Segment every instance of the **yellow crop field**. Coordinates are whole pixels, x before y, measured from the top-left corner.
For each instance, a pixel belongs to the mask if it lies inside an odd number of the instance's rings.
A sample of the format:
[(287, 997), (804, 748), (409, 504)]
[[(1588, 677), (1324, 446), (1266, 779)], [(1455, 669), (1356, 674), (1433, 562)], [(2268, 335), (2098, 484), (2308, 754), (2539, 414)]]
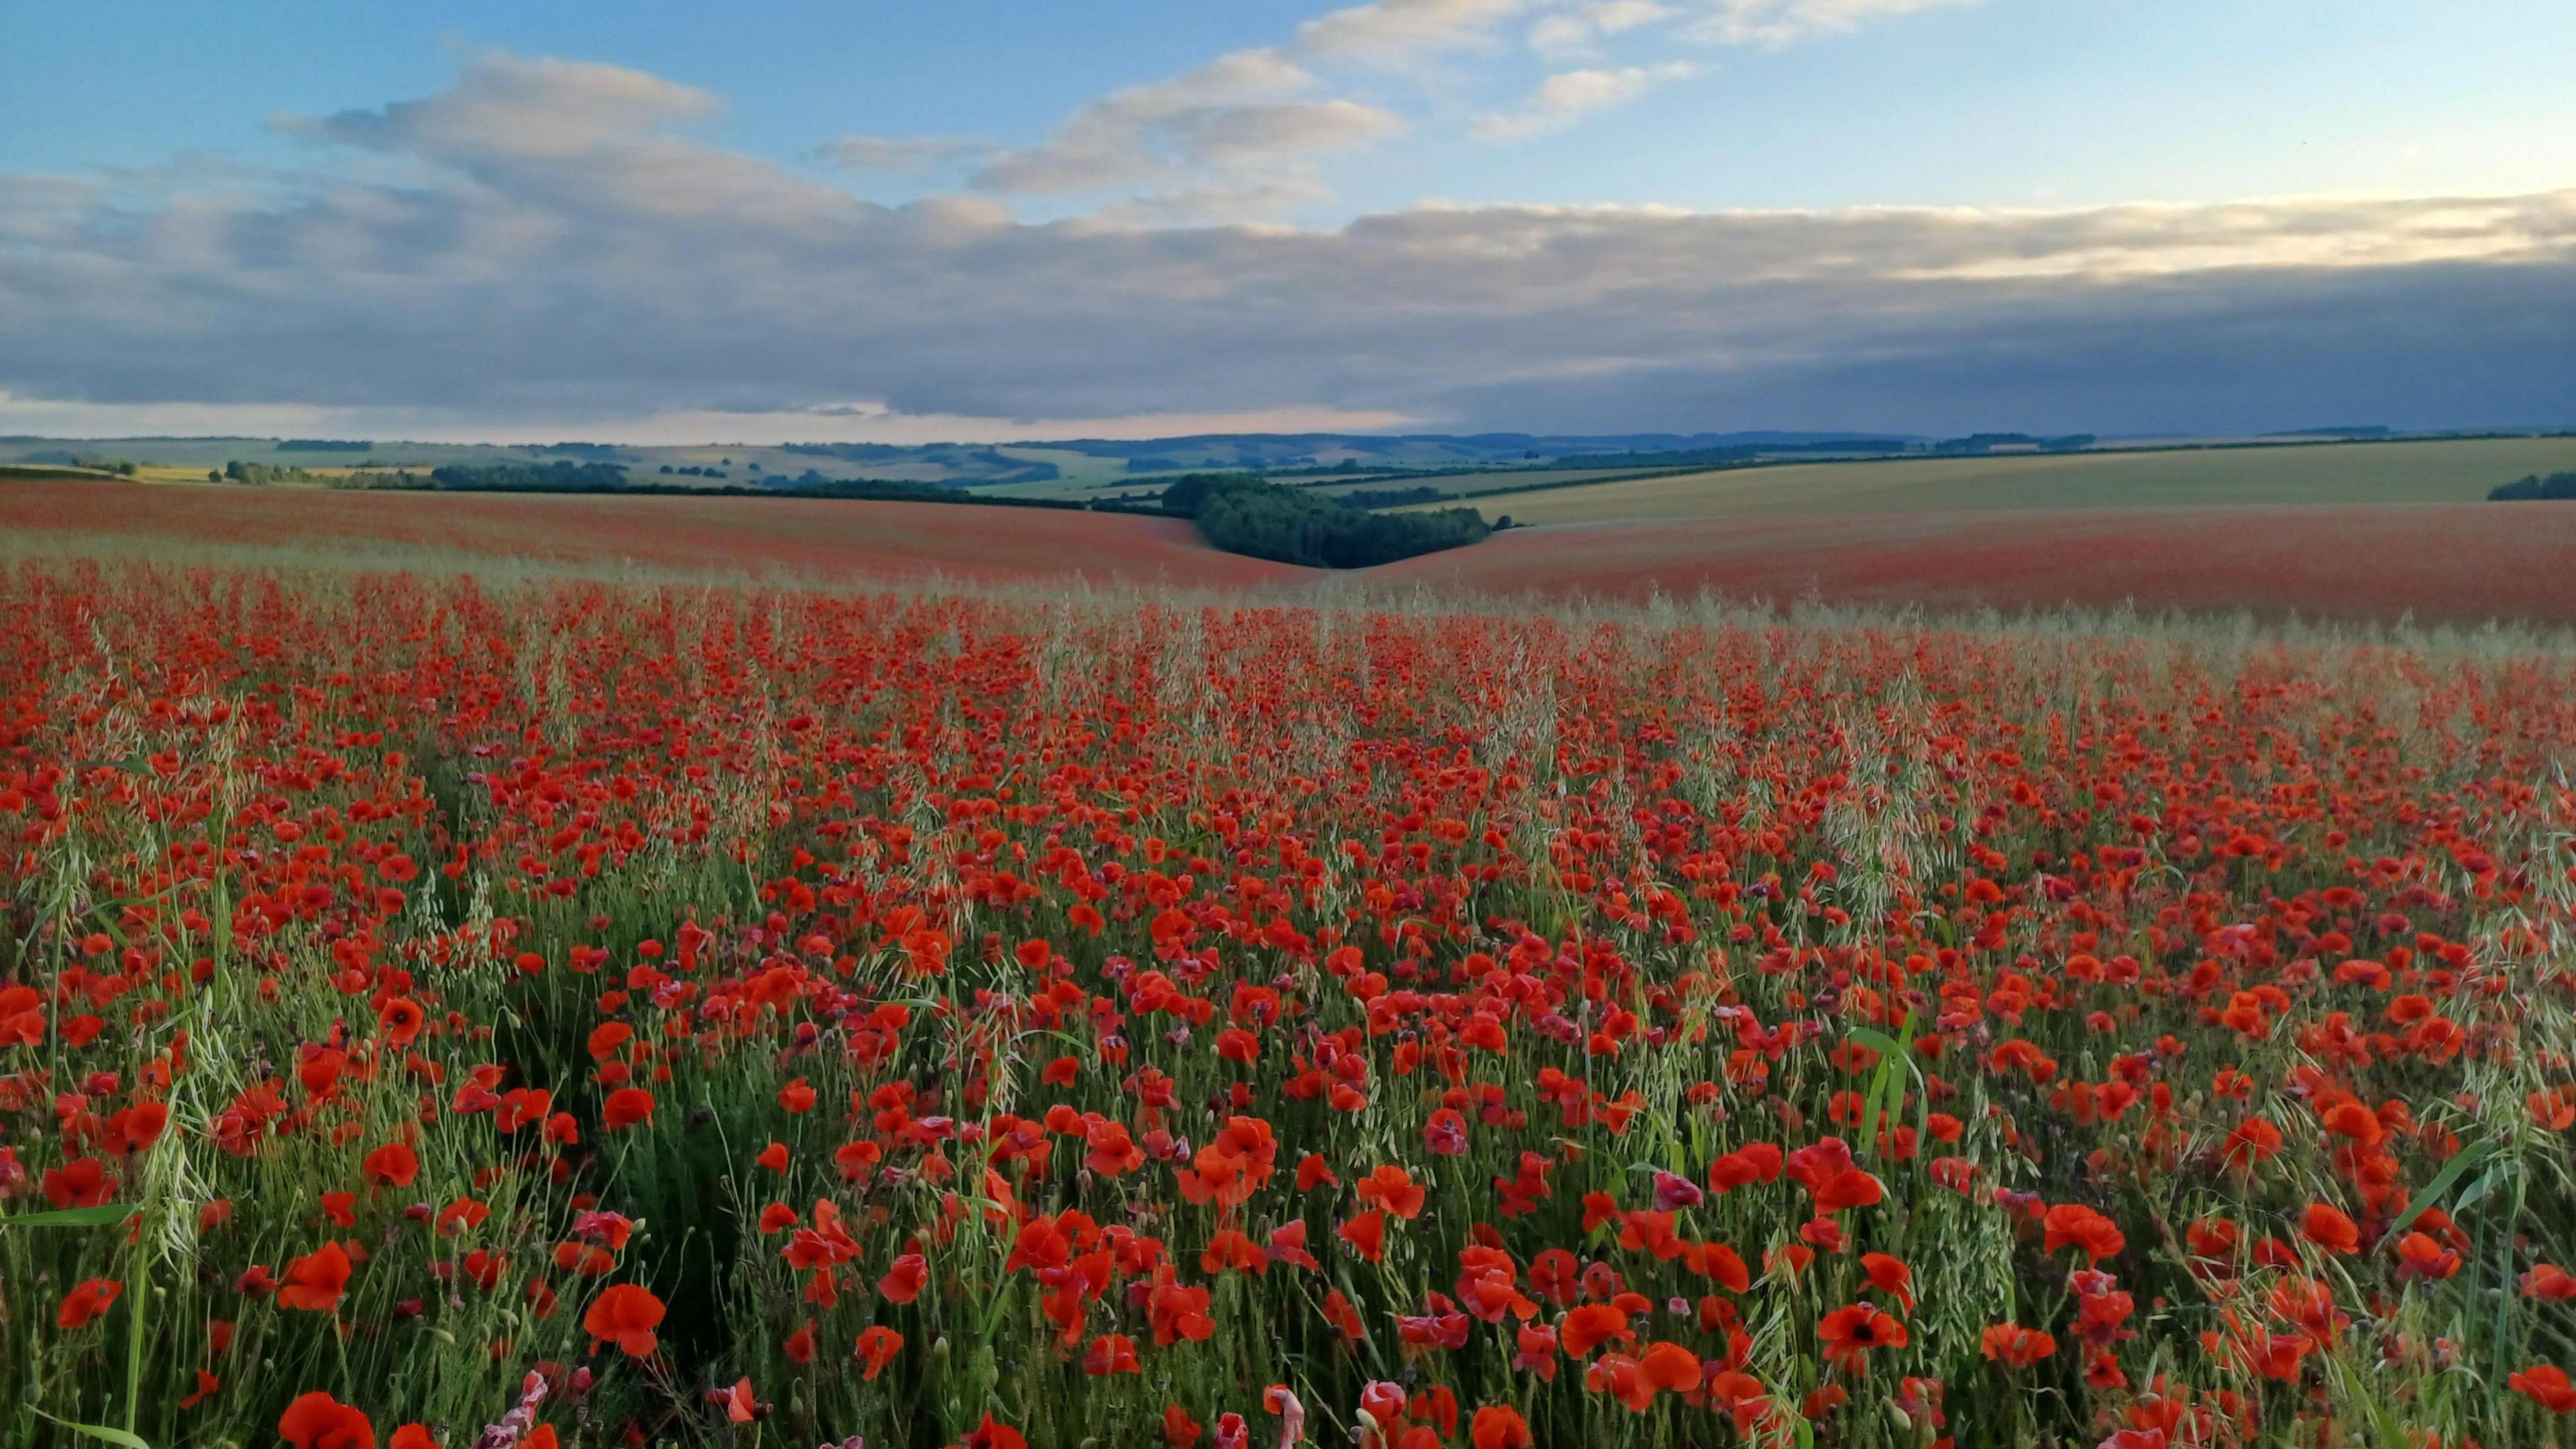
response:
[(2302, 444), (1801, 464), (1676, 474), (1644, 479), (1484, 496), (1481, 510), (1529, 524), (1587, 523), (1789, 513), (1916, 512), (2103, 507), (2464, 502), (2483, 500), (2488, 489), (2529, 473), (2576, 469), (2576, 436), (2332, 444)]

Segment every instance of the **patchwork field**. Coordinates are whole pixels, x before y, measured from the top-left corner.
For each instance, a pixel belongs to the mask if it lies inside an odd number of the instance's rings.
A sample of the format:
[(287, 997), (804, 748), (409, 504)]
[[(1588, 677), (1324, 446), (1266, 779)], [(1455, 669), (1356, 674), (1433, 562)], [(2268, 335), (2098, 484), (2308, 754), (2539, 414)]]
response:
[(2061, 605), (2298, 614), (2324, 618), (2576, 621), (2576, 506), (2480, 504), (2238, 508), (2072, 509), (2014, 512), (1797, 514), (1507, 530), (1474, 547), (1409, 559), (1370, 572), (1373, 578), (1484, 592), (1521, 590), (1634, 598), (1653, 591), (1867, 604), (2048, 609)]
[(497, 560), (832, 581), (942, 577), (993, 582), (1157, 583), (1197, 589), (1384, 591), (1613, 597), (1712, 592), (1737, 599), (1935, 607), (2180, 609), (2359, 620), (2576, 622), (2576, 507), (2535, 504), (2321, 506), (1761, 515), (1507, 530), (1475, 546), (1335, 575), (1216, 551), (1183, 520), (1064, 511), (862, 501), (388, 493), (0, 479), (0, 538), (16, 551), (450, 567)]
[(2335, 444), (2311, 444), (1782, 465), (1698, 473), (1489, 496), (1479, 502), (1489, 516), (1507, 513), (1518, 522), (1538, 524), (1652, 521), (1788, 513), (1863, 513), (2041, 509), (2478, 502), (2490, 488), (2526, 474), (2576, 469), (2576, 437)]
[(1086, 579), (1196, 587), (1234, 587), (1299, 581), (1312, 571), (1211, 550), (1185, 520), (1068, 511), (866, 501), (357, 491), (141, 484), (99, 480), (48, 482), (0, 479), (0, 536), (26, 549), (184, 553), (249, 548), (326, 558), (432, 561), (523, 559), (559, 563), (630, 563), (675, 570), (777, 573), (815, 579), (946, 577), (984, 581)]

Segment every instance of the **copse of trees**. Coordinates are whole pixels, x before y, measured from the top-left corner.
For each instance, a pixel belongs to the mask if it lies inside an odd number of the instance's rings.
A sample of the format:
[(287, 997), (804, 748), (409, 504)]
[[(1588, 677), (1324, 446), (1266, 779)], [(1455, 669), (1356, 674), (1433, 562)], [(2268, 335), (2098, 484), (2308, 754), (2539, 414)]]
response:
[(1193, 474), (1175, 480), (1162, 496), (1163, 511), (1192, 518), (1209, 544), (1226, 551), (1269, 560), (1324, 568), (1362, 568), (1478, 542), (1488, 536), (1492, 528), (1476, 510), (1465, 507), (1420, 513), (1377, 513), (1350, 507), (1339, 501), (1243, 475)]
[(231, 460), (220, 470), (210, 470), (209, 480), (230, 482), (255, 486), (266, 486), (277, 483), (298, 483), (311, 481), (314, 475), (301, 468), (268, 465), (240, 460)]
[(2536, 473), (2492, 489), (2488, 496), (2491, 501), (2576, 500), (2576, 471), (2554, 473), (2544, 478)]
[(1337, 495), (1340, 502), (1349, 508), (1375, 509), (1451, 500), (1460, 496), (1453, 492), (1426, 485), (1400, 488), (1352, 489)]
[(447, 465), (434, 468), (430, 475), (434, 486), (441, 489), (528, 492), (619, 492), (629, 488), (625, 468), (614, 464), (558, 460), (549, 464)]
[[(624, 469), (613, 465), (557, 463), (551, 465), (445, 466), (423, 473), (406, 470), (358, 472), (333, 481), (333, 486), (364, 490), (614, 494), (655, 497), (693, 496), (766, 499), (814, 499), (937, 503), (971, 506), (1153, 514), (1157, 508), (1131, 501), (996, 496), (940, 484), (895, 480), (829, 478), (810, 468), (795, 478), (773, 473), (761, 484), (712, 483), (664, 484), (628, 480)], [(724, 477), (712, 468), (699, 476)]]

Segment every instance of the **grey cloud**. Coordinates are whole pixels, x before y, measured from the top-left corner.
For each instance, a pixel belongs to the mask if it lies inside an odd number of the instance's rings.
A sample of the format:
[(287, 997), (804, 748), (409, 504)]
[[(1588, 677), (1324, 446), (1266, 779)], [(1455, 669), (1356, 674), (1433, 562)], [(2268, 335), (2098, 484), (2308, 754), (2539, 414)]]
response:
[[(1017, 222), (992, 201), (948, 197), (895, 208), (670, 133), (706, 110), (689, 92), (536, 63), (485, 60), (449, 93), (321, 125), (400, 172), (313, 177), (289, 197), (236, 189), (138, 198), (63, 180), (0, 178), (0, 388), (20, 398), (430, 409), (493, 422), (707, 410), (762, 412), (881, 403), (902, 413), (1069, 418), (1309, 407), (1389, 410), (1455, 428), (2032, 427), (2118, 431), (2300, 425), (2369, 419), (2426, 427), (2576, 418), (2576, 191), (2515, 198), (2289, 202), (2027, 214), (1920, 210), (1719, 214), (1552, 208), (1425, 209), (1363, 218), (1335, 230)], [(509, 116), (548, 118), (541, 145), (509, 140)]]
[(815, 150), (818, 158), (844, 170), (917, 176), (960, 161), (994, 151), (993, 144), (965, 137), (938, 136), (922, 137), (898, 137), (847, 135), (826, 142)]

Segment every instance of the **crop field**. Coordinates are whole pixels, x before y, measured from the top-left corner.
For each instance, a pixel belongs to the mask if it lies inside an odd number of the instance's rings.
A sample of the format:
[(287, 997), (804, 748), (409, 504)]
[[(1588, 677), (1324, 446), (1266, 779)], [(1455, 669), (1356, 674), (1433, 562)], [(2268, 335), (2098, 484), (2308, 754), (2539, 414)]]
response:
[(2576, 1408), (2576, 788), (2576, 652), (2520, 635), (2376, 637), (2043, 619), (1973, 631), (1888, 616), (1730, 612), (1715, 605), (1296, 607), (1133, 592), (777, 590), (22, 556), (0, 570), (0, 1424), (0, 1444), (456, 1446), (1453, 1446), (2541, 1446)]
[(1418, 556), (1369, 572), (1382, 584), (1422, 584), (1449, 591), (1641, 598), (1652, 592), (1793, 600), (1811, 597), (1834, 604), (2049, 610), (2065, 605), (2388, 621), (2403, 617), (2471, 623), (2497, 618), (2576, 624), (2576, 507), (2541, 503), (2425, 506), (2079, 509), (2009, 513), (1771, 515), (1508, 530), (1470, 549)]
[(1532, 524), (1654, 521), (1787, 513), (1859, 513), (2050, 509), (2479, 502), (2492, 487), (2527, 474), (2576, 469), (2576, 437), (2335, 444), (2302, 444), (1782, 465), (1693, 473), (1495, 496), (1482, 506)]
[(328, 555), (450, 567), (476, 559), (588, 564), (620, 563), (727, 574), (774, 573), (814, 579), (915, 577), (934, 573), (961, 580), (1071, 580), (1227, 587), (1298, 581), (1312, 571), (1215, 551), (1183, 520), (1082, 512), (875, 501), (344, 491), (323, 489), (144, 485), (98, 480), (34, 482), (0, 478), (0, 539), (21, 552)]

